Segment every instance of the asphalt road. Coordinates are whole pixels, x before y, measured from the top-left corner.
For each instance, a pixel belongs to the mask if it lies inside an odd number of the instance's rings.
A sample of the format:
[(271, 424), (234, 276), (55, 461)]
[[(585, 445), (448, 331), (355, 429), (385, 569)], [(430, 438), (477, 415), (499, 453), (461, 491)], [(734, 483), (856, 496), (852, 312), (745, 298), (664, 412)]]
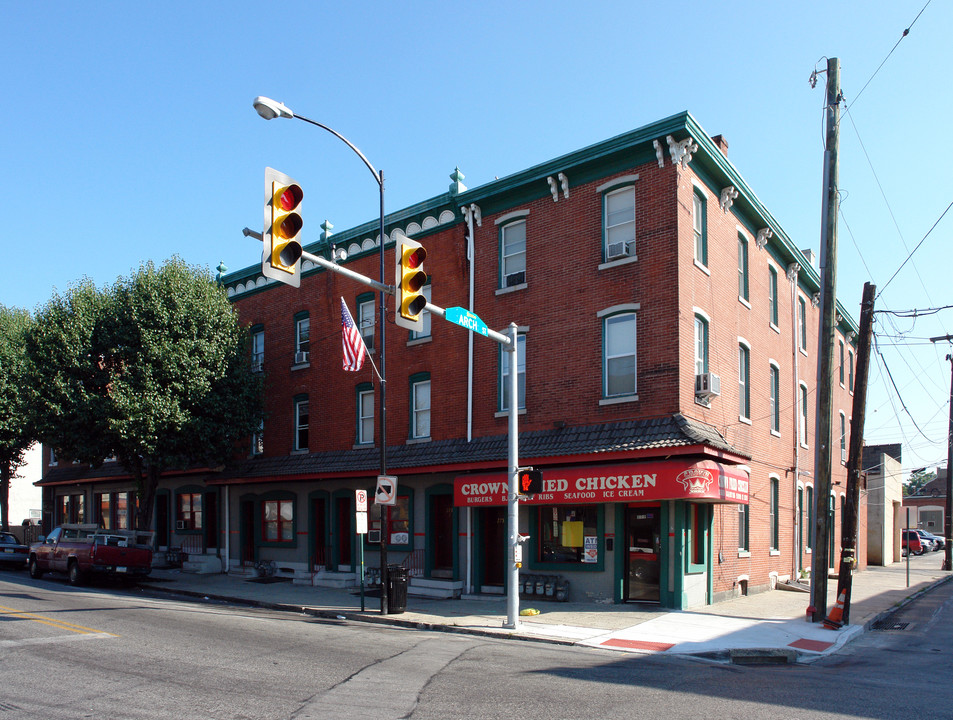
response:
[(905, 629), (871, 632), (838, 655), (810, 665), (759, 667), (725, 665), (696, 660), (421, 631), (313, 618), (309, 616), (168, 598), (110, 586), (74, 589), (58, 578), (33, 581), (23, 572), (0, 571), (0, 720), (16, 718), (203, 718), (330, 718), (487, 719), (626, 718), (930, 718), (951, 716), (953, 663), (953, 582), (927, 594), (896, 621)]

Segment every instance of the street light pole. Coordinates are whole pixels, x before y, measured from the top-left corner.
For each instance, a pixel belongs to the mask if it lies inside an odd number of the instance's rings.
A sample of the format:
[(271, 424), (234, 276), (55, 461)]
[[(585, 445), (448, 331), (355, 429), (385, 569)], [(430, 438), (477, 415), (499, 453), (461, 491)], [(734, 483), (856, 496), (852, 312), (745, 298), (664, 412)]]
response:
[[(377, 171), (362, 152), (340, 133), (321, 123), (295, 113), (283, 104), (263, 96), (257, 96), (253, 102), (253, 106), (260, 116), (267, 120), (278, 118), (295, 118), (316, 126), (332, 134), (343, 142), (358, 155), (374, 177), (379, 189), (380, 206), (379, 221), (380, 267), (380, 284), (385, 285), (385, 224), (384, 179), (383, 171)], [(379, 315), (380, 343), (379, 370), (381, 379), (379, 428), (380, 442), (380, 476), (387, 475), (386, 450), (386, 381), (385, 362), (386, 294), (382, 289), (379, 294)], [(389, 533), (389, 519), (386, 506), (381, 506), (381, 614), (388, 614), (388, 593), (387, 544)]]

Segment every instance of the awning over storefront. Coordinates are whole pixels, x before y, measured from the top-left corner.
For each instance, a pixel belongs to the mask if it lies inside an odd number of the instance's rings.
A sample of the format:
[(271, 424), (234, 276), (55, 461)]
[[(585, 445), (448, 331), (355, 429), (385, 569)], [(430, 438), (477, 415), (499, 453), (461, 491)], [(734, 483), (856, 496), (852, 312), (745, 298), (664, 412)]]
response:
[[(673, 459), (654, 462), (637, 462), (604, 466), (583, 466), (543, 470), (543, 492), (525, 501), (529, 504), (545, 505), (613, 502), (636, 502), (679, 499), (748, 504), (749, 473), (747, 467), (726, 465), (709, 460), (696, 461)], [(454, 480), (454, 505), (460, 507), (477, 507), (507, 505), (507, 479), (506, 473), (459, 475)]]

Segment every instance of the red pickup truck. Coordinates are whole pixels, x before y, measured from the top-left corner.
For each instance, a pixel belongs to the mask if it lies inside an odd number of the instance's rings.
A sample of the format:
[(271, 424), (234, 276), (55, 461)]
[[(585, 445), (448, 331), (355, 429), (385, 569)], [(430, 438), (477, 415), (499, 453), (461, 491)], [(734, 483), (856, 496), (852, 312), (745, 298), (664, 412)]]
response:
[(70, 584), (78, 585), (91, 575), (104, 575), (131, 579), (147, 576), (151, 571), (153, 533), (127, 530), (104, 530), (90, 524), (64, 524), (31, 546), (28, 562), (29, 572), (32, 578), (38, 579), (47, 571), (67, 573)]

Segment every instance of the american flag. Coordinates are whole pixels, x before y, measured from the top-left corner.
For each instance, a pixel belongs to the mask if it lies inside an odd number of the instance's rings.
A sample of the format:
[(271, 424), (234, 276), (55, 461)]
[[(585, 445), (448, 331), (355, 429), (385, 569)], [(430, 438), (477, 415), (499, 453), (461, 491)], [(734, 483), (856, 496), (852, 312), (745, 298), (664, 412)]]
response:
[(361, 370), (367, 355), (367, 349), (362, 337), (351, 316), (343, 297), (341, 299), (342, 319), (343, 370), (348, 371), (357, 371)]

